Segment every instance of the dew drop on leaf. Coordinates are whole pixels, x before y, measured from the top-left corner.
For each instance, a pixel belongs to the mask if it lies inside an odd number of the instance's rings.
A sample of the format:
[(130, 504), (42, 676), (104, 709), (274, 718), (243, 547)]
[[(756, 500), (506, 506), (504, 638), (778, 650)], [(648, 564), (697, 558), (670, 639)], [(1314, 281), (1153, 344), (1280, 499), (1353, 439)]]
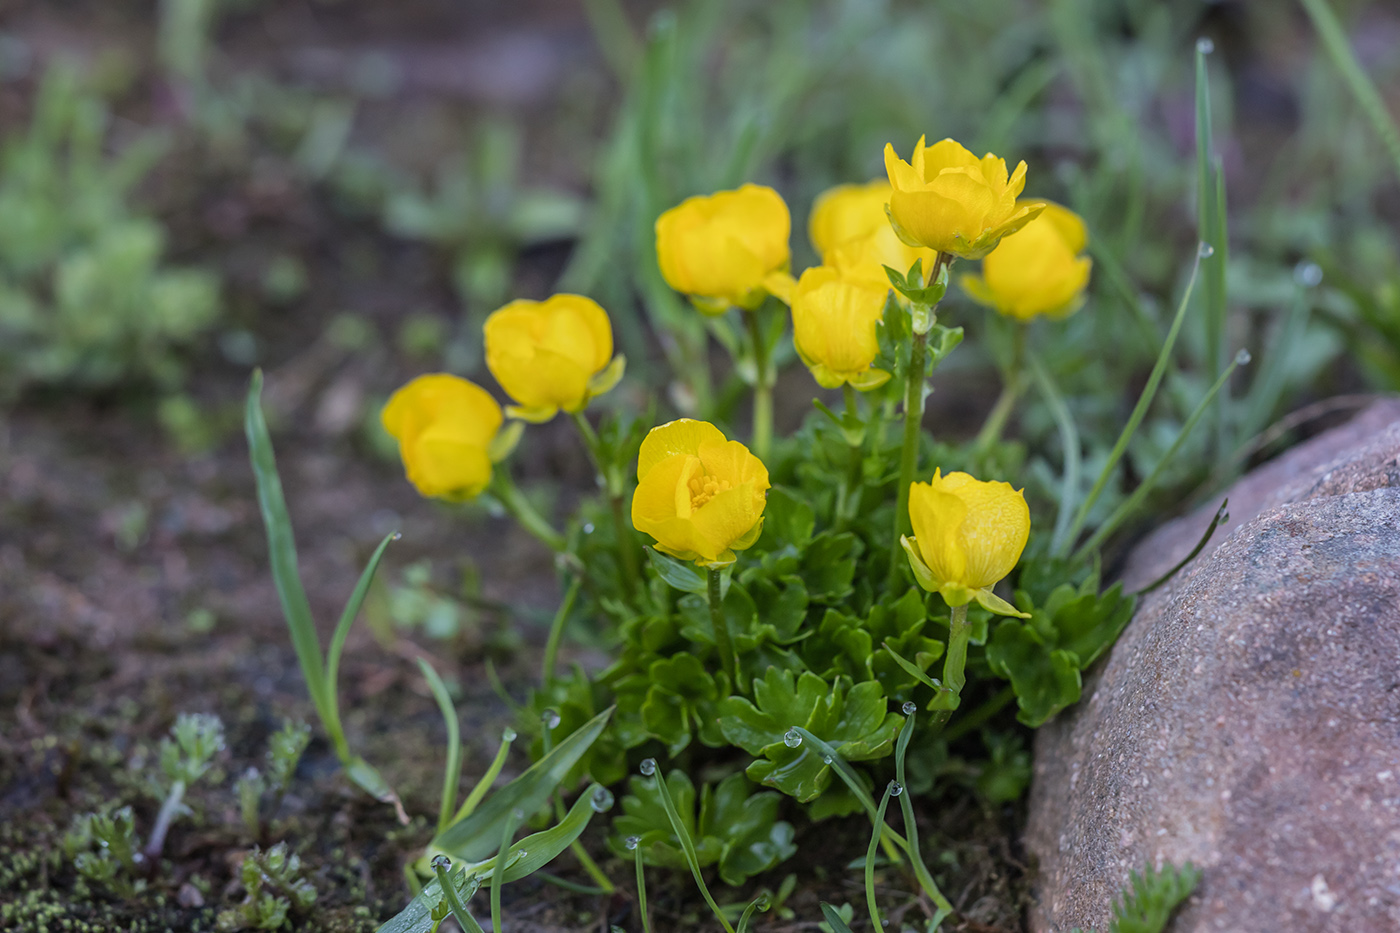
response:
[(903, 787), (898, 781), (891, 781), (889, 784), (887, 789), (890, 796), (895, 797), (900, 796), (903, 792)]
[(516, 730), (507, 726), (503, 731), (501, 737), (503, 742), (509, 743), (514, 741), (518, 736)]
[(552, 730), (560, 725), (561, 721), (561, 717), (559, 713), (552, 709), (546, 709), (541, 715), (541, 720), (542, 724), (546, 730)]
[(584, 524), (582, 529), (585, 534), (591, 534), (595, 531), (595, 527), (593, 523), (589, 522)]
[(1197, 40), (1196, 47), (1197, 51), (1203, 54), (1208, 55), (1214, 52), (1214, 45), (1213, 40), (1207, 37), (1202, 37)]
[(830, 765), (834, 763), (834, 757), (828, 754), (822, 755), (822, 759), (825, 764)]
[(630, 851), (635, 850), (641, 842), (640, 836), (632, 835), (625, 838), (625, 847)]
[(590, 805), (595, 812), (602, 813), (611, 809), (614, 803), (614, 796), (606, 787), (598, 786), (593, 791), (590, 798)]
[(451, 867), (451, 860), (448, 856), (440, 854), (434, 857), (431, 864), (434, 870), (443, 869), (447, 869)]
[(784, 734), (783, 739), (784, 744), (790, 748), (796, 748), (800, 747), (803, 741), (802, 734), (795, 728), (791, 728)]
[(918, 707), (913, 701), (907, 701), (902, 705), (902, 710), (905, 715), (914, 715), (917, 711)]
[(1206, 242), (1200, 242), (1198, 249), (1198, 253), (1201, 258), (1208, 258), (1214, 255), (1215, 249), (1212, 245)]
[(1250, 352), (1246, 349), (1240, 349), (1235, 357), (1236, 364), (1241, 366), (1248, 365), (1252, 359)]
[(1295, 266), (1294, 273), (1295, 282), (1302, 286), (1311, 288), (1320, 284), (1323, 278), (1323, 270), (1317, 263), (1305, 260), (1300, 262)]
[(657, 764), (654, 758), (648, 758), (641, 761), (639, 768), (642, 775), (650, 777), (656, 773)]

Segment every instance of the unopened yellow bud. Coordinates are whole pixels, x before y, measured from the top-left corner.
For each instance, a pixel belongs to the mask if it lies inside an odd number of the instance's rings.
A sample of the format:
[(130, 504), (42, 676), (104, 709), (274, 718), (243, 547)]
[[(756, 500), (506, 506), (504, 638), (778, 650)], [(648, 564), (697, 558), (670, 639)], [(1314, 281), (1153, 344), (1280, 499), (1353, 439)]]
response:
[(503, 423), (502, 409), (490, 394), (475, 384), (447, 373), (418, 376), (393, 394), (381, 414), (382, 425), (397, 441), (408, 478), (422, 495), (458, 501), (476, 497), (490, 482), (492, 471), (491, 447)]
[(975, 300), (1007, 316), (1026, 321), (1040, 315), (1063, 316), (1073, 312), (1082, 304), (1091, 269), (1091, 260), (1080, 255), (1087, 244), (1087, 231), (1082, 219), (1072, 211), (1051, 202), (1029, 200), (1026, 204), (1043, 204), (1043, 211), (1019, 231), (1008, 236), (983, 260), (982, 276), (968, 275), (961, 278), (963, 289)]

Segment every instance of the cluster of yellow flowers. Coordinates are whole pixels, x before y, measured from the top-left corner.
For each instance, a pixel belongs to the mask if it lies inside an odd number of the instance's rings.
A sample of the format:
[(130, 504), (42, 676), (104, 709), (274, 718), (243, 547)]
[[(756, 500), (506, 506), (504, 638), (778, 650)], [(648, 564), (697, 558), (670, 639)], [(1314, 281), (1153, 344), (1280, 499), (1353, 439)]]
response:
[[(920, 259), (927, 281), (955, 259), (983, 259), (982, 274), (960, 279), (971, 298), (1019, 321), (1071, 313), (1081, 302), (1090, 271), (1084, 223), (1069, 210), (1046, 201), (1018, 199), (1027, 178), (1024, 161), (1009, 173), (1004, 159), (989, 154), (979, 159), (951, 138), (928, 147), (921, 137), (908, 163), (885, 147), (886, 180), (831, 189), (816, 200), (809, 222), (809, 237), (822, 263), (794, 278), (789, 274), (791, 214), (777, 191), (756, 184), (686, 200), (656, 220), (657, 259), (666, 281), (705, 314), (753, 313), (770, 294), (790, 305), (795, 349), (820, 386), (872, 390), (891, 377), (874, 365), (879, 353), (877, 332), (891, 289), (886, 267), (902, 272)], [(707, 422), (683, 419), (653, 429), (642, 444), (630, 514), (634, 527), (655, 539), (658, 550), (712, 568), (731, 562), (760, 535), (769, 477), (760, 458)], [(516, 404), (505, 411), (510, 417), (538, 424), (562, 410), (575, 414), (621, 379), (625, 361), (614, 354), (609, 315), (590, 298), (557, 294), (544, 302), (514, 301), (492, 314), (485, 323), (486, 362), (492, 374)], [(915, 535), (901, 539), (917, 582), (956, 607), (975, 600), (995, 612), (1016, 613), (990, 591), (1015, 565), (1028, 538), (1030, 519), (1023, 495), (1008, 484), (935, 471), (933, 479), (910, 488), (909, 517)], [(383, 413), (383, 425), (398, 441), (409, 480), (426, 496), (460, 500), (477, 495), (490, 485), (493, 467), (514, 444), (502, 429), (503, 412), (488, 392), (463, 378), (436, 373), (417, 378), (395, 393)]]

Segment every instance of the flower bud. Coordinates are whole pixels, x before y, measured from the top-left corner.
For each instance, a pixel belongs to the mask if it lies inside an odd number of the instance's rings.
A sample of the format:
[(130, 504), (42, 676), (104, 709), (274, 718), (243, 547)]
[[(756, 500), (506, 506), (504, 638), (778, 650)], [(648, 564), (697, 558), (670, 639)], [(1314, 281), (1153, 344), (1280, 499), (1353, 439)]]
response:
[(739, 189), (692, 197), (662, 214), (656, 221), (656, 250), (662, 275), (672, 288), (690, 296), (698, 308), (706, 313), (721, 314), (732, 306), (755, 310), (769, 292), (785, 300), (793, 282), (787, 272), (790, 260), (789, 239), (791, 222), (788, 208), (778, 193), (771, 188), (749, 184)]
[(791, 306), (795, 349), (819, 385), (825, 388), (836, 388), (847, 382), (864, 391), (875, 388), (889, 379), (890, 373), (871, 367), (879, 351), (875, 327), (882, 318), (889, 289), (888, 283), (881, 284), (843, 274), (841, 270), (821, 265), (805, 270), (793, 294)]
[(931, 482), (910, 484), (909, 511), (914, 536), (901, 539), (918, 584), (924, 589), (939, 593), (950, 606), (959, 606), (975, 600), (990, 611), (1005, 615), (1025, 616), (992, 592), (992, 587), (1014, 569), (1027, 542), (1031, 522), (1024, 494), (1004, 482), (982, 482), (965, 473), (956, 472), (943, 476), (936, 470)]
[(561, 408), (570, 413), (583, 409), (591, 398), (610, 390), (622, 376), (623, 358), (613, 356), (613, 339), (608, 314), (593, 300), (578, 295), (558, 294), (542, 302), (517, 299), (490, 315), (484, 325), (486, 364), (495, 378), (517, 404), (506, 412), (513, 417), (537, 423), (551, 419)]
[(765, 465), (741, 443), (729, 440), (711, 423), (683, 418), (652, 429), (642, 443), (638, 459), (638, 487), (633, 497), (631, 515), (634, 527), (656, 539), (657, 549), (675, 557), (713, 567), (731, 563), (736, 559), (734, 552), (752, 546), (761, 532), (769, 480)]
[(920, 246), (968, 259), (982, 258), (995, 247), (1001, 238), (1021, 228), (1042, 209), (1039, 205), (1018, 204), (1016, 199), (1025, 185), (1026, 163), (1022, 161), (1009, 177), (1005, 160), (989, 153), (979, 160), (957, 142), (947, 138), (929, 148), (921, 136), (910, 163), (898, 158), (891, 144), (885, 147), (885, 166), (893, 189), (889, 203), (890, 219), (901, 239), (912, 246)]
[(380, 415), (384, 427), (397, 441), (408, 478), (422, 495), (458, 501), (473, 498), (488, 486), (492, 472), (491, 447), (504, 420), (501, 408), (488, 392), (473, 383), (449, 374), (430, 374), (417, 377), (394, 393)]
[(968, 275), (961, 277), (962, 287), (973, 299), (1007, 316), (1026, 321), (1040, 315), (1063, 316), (1072, 313), (1082, 304), (1091, 269), (1091, 259), (1079, 255), (1086, 247), (1087, 233), (1082, 218), (1060, 205), (1044, 201), (1028, 201), (1027, 204), (1043, 204), (1043, 211), (1018, 232), (1009, 235), (983, 260), (982, 276)]

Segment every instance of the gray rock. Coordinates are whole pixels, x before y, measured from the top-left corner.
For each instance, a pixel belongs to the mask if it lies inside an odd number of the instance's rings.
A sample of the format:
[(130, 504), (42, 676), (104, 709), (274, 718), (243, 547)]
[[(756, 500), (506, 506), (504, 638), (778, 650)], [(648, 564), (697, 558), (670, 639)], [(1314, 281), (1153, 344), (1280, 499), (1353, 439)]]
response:
[[(1105, 664), (1086, 680), (1085, 701), (1039, 731), (1026, 844), (1040, 867), (1031, 927), (1042, 932), (1109, 926), (1112, 902), (1132, 871), (1148, 864), (1195, 862), (1205, 877), (1170, 928), (1174, 931), (1393, 933), (1400, 930), (1400, 406), (1385, 402), (1348, 426), (1329, 432), (1245, 478), (1231, 494), (1232, 530), (1162, 589), (1148, 596)], [(1129, 565), (1130, 584), (1150, 580), (1184, 556), (1199, 536), (1201, 513), (1149, 537)]]

